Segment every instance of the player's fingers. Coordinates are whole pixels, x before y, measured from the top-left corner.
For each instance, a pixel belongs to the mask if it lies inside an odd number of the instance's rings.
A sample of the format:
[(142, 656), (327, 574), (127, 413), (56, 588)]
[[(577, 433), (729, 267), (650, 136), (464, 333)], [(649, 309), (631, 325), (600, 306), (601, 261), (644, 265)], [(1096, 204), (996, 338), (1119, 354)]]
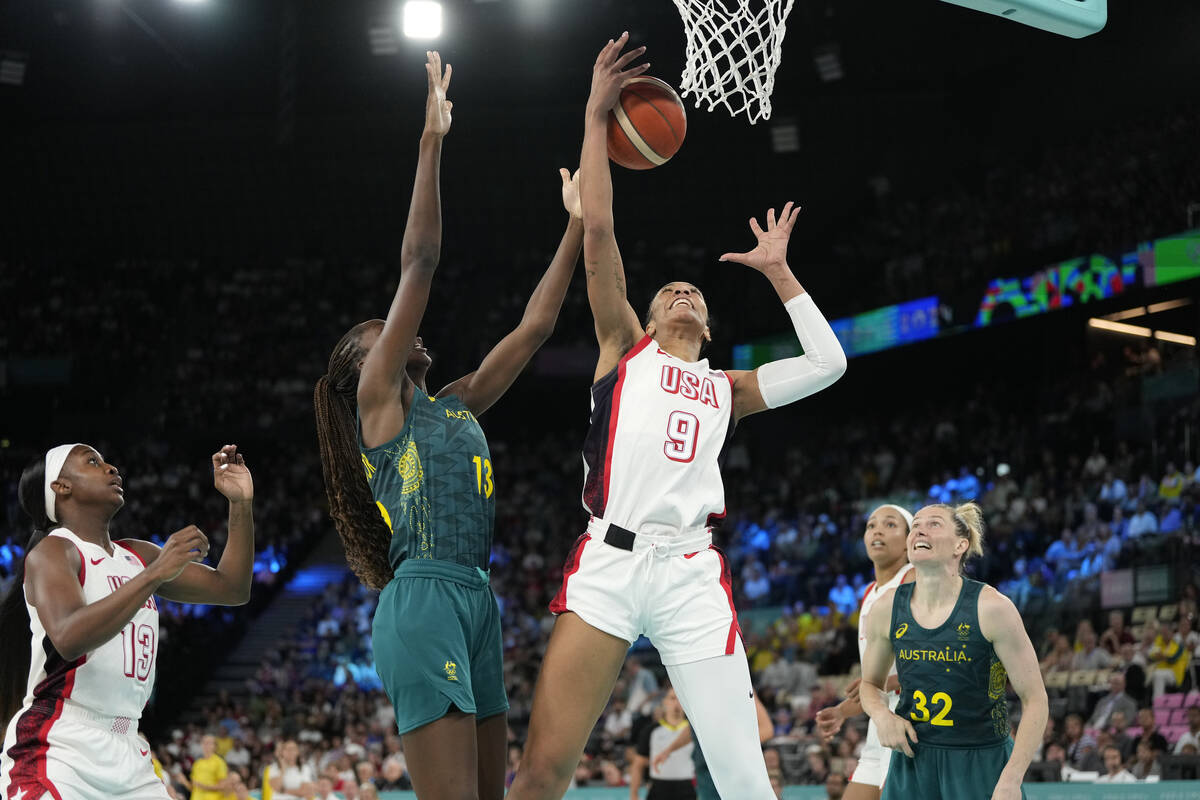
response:
[(742, 253), (724, 253), (718, 260), (722, 262), (732, 262), (745, 264), (748, 256), (748, 254)]
[(448, 90), (450, 84), (452, 73), (452, 64), (445, 64), (445, 70), (441, 85), (444, 91)]
[[(763, 229), (760, 226), (756, 218), (752, 217), (749, 222), (752, 231), (756, 237), (761, 237), (764, 233)], [(771, 220), (768, 216), (769, 228), (771, 227)]]
[(904, 725), (907, 736), (914, 743), (918, 743), (918, 738), (915, 730), (911, 723), (904, 719)]
[(774, 208), (769, 208), (766, 216), (767, 222), (767, 230), (769, 231), (773, 230), (776, 226), (776, 221), (775, 212)]
[(791, 216), (792, 208), (794, 204), (792, 201), (788, 201), (780, 213), (778, 222), (781, 227), (788, 227)]
[(640, 46), (621, 55), (616, 61), (614, 65), (616, 69), (622, 69), (631, 62), (646, 52), (646, 46)]
[(623, 80), (623, 84), (644, 73), (649, 69), (651, 65), (649, 62), (644, 62), (620, 73), (620, 76)]
[(797, 218), (801, 210), (801, 206), (796, 206), (791, 213), (788, 223), (789, 230), (794, 225)]
[(570, 182), (570, 174), (567, 169), (563, 168), (559, 168), (560, 177), (564, 185), (564, 186)]

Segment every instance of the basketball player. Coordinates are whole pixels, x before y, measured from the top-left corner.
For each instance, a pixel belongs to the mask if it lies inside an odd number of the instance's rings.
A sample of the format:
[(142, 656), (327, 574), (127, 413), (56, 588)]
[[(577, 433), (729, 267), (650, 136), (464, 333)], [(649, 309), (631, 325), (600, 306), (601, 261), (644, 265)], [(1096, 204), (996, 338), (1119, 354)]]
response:
[(241, 605), (249, 599), (253, 560), (252, 478), (234, 444), (213, 454), (214, 486), (230, 501), (228, 542), (216, 569), (197, 563), (208, 553), (208, 540), (194, 525), (172, 534), (161, 549), (150, 541), (110, 539), (110, 521), (125, 503), (121, 478), (96, 450), (82, 443), (54, 447), (23, 472), (19, 486), (20, 504), (35, 526), (29, 550), (3, 608), (0, 631), (1, 718), (8, 723), (0, 763), (0, 797), (4, 800), (138, 800), (169, 797), (155, 770), (148, 745), (138, 734), (138, 720), (154, 686), (159, 627), (155, 594), (179, 602), (225, 605)]
[(475, 797), (498, 800), (504, 792), (507, 734), (502, 642), (498, 607), (487, 576), (494, 523), (495, 482), (488, 444), (477, 418), (503, 395), (553, 329), (582, 245), (582, 223), (574, 181), (562, 170), (564, 204), (569, 214), (567, 229), (555, 257), (530, 298), (521, 323), (492, 349), (477, 369), (431, 395), (425, 381), (432, 361), (417, 332), (427, 303), (440, 249), (439, 167), (442, 142), (451, 125), (451, 103), (445, 99), (452, 69), (443, 71), (438, 53), (429, 53), (426, 119), (409, 216), (402, 247), (400, 280), (387, 319), (359, 323), (339, 340), (314, 394), (322, 463), (331, 513), (352, 567), (365, 585), (382, 590), (372, 628), (376, 668), (394, 707), (415, 790), (423, 800)]
[(626, 299), (624, 271), (613, 231), (612, 187), (606, 150), (607, 117), (625, 80), (645, 71), (645, 65), (625, 69), (645, 48), (620, 55), (628, 34), (605, 46), (596, 61), (586, 115), (580, 175), (588, 294), (600, 348), (593, 387), (591, 425), (584, 447), (585, 472), (584, 505), (593, 518), (567, 558), (563, 583), (550, 608), (558, 615), (536, 686), (526, 750), (509, 795), (510, 800), (558, 800), (566, 790), (585, 743), (612, 690), (630, 644), (644, 633), (656, 646), (709, 765), (717, 789), (726, 800), (769, 800), (774, 797), (759, 745), (753, 688), (733, 606), (728, 564), (711, 543), (711, 525), (726, 512), (717, 458), (739, 418), (792, 402), (833, 384), (845, 371), (846, 358), (832, 330), (786, 264), (786, 245), (798, 212), (788, 203), (779, 219), (769, 210), (766, 231), (750, 220), (759, 245), (751, 252), (721, 256), (754, 268), (771, 282), (793, 323), (805, 355), (767, 364), (753, 371), (718, 371), (699, 357), (710, 337), (705, 297), (691, 282), (671, 282), (656, 293), (642, 322)]
[[(902, 584), (880, 599), (869, 617), (860, 698), (863, 707), (877, 726), (880, 744), (894, 750), (882, 800), (920, 797), (924, 800), (1015, 800), (1024, 796), (1020, 782), (1042, 740), (1048, 714), (1048, 703), (1035, 652), (1013, 602), (988, 585), (963, 577), (962, 568), (967, 557), (982, 555), (983, 526), (981, 509), (973, 502), (953, 507), (941, 504), (927, 506), (916, 514), (908, 540), (908, 556), (916, 572), (916, 582)], [(1015, 741), (1011, 738), (1006, 693), (1008, 679), (1022, 702), (1022, 720)], [(890, 710), (882, 690), (894, 657), (902, 694), (895, 714)]]
[[(868, 518), (863, 538), (867, 553), (875, 567), (875, 579), (864, 592), (858, 618), (860, 663), (865, 653), (868, 615), (879, 598), (899, 585), (916, 578), (908, 561), (906, 541), (913, 514), (901, 507), (889, 504), (878, 507)], [(872, 720), (868, 725), (867, 738), (845, 793), (846, 800), (879, 800), (890, 762), (891, 752), (880, 745), (876, 725)], [(817, 728), (826, 741), (837, 733), (845, 720), (861, 714), (863, 710), (859, 700), (859, 680), (851, 685), (847, 698), (835, 707), (821, 709), (817, 715)], [(888, 675), (889, 708), (894, 710), (899, 701), (899, 685), (894, 664)]]

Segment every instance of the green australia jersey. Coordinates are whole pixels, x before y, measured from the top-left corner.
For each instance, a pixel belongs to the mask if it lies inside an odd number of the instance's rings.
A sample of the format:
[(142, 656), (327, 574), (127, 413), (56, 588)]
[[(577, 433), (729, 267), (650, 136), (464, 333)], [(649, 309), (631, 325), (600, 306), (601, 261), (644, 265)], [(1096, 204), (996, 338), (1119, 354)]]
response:
[(980, 632), (978, 612), (979, 595), (985, 584), (964, 578), (956, 605), (946, 622), (932, 630), (921, 627), (913, 617), (910, 604), (915, 583), (901, 584), (895, 591), (889, 635), (893, 646), (901, 691), (901, 699), (895, 713), (913, 724), (920, 745), (959, 748), (975, 748), (995, 745), (1009, 740), (1010, 730), (1006, 693), (1007, 673), (990, 643)]
[(393, 533), (389, 553), (393, 570), (405, 559), (435, 559), (488, 570), (495, 514), (495, 484), (487, 441), (475, 415), (455, 396), (433, 398), (414, 386), (412, 405), (401, 432), (389, 442), (374, 448), (365, 448), (359, 436), (363, 468), (380, 513)]

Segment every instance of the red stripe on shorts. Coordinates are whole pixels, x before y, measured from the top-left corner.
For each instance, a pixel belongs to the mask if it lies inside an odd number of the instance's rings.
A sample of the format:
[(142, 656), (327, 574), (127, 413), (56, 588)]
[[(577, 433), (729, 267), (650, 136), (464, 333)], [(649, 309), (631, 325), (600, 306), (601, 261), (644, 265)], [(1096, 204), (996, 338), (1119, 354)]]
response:
[(578, 538), (568, 554), (564, 567), (563, 579), (559, 590), (548, 607), (553, 614), (560, 614), (569, 610), (566, 604), (567, 585), (570, 577), (579, 570), (584, 545), (591, 538), (589, 534), (585, 533)]
[(717, 553), (721, 563), (721, 570), (720, 583), (725, 592), (729, 605), (731, 616), (731, 621), (727, 641), (725, 655), (731, 655), (734, 651), (735, 638), (740, 632), (735, 605), (733, 599), (730, 572), (727, 560), (722, 550), (713, 545), (708, 546)]

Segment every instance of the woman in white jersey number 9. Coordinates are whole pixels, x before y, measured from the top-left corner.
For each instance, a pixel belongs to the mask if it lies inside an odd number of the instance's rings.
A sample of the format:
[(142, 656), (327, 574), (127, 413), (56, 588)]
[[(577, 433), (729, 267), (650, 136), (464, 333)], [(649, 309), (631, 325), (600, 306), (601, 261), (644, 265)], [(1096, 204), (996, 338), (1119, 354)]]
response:
[[(858, 619), (860, 662), (866, 646), (866, 620), (877, 600), (898, 585), (915, 581), (915, 573), (908, 561), (906, 542), (913, 514), (899, 506), (888, 504), (875, 509), (868, 518), (863, 536), (864, 546), (874, 566), (875, 579), (863, 594)], [(856, 768), (845, 791), (844, 800), (879, 800), (881, 789), (885, 781), (892, 751), (880, 744), (876, 725), (870, 721), (866, 739)], [(840, 730), (844, 721), (863, 713), (859, 697), (859, 680), (850, 685), (846, 699), (836, 706), (819, 710), (816, 719), (819, 733), (826, 742)], [(899, 700), (899, 685), (893, 663), (888, 679), (889, 704), (893, 711)]]
[(730, 800), (767, 800), (774, 797), (761, 753), (751, 680), (738, 630), (727, 564), (711, 543), (711, 520), (724, 515), (724, 496), (717, 459), (737, 419), (800, 399), (834, 383), (846, 370), (845, 356), (832, 330), (787, 266), (786, 245), (798, 212), (788, 202), (779, 218), (769, 210), (766, 231), (750, 220), (758, 242), (754, 251), (721, 257), (754, 268), (771, 282), (793, 323), (805, 355), (768, 364), (752, 371), (719, 371), (699, 357), (710, 336), (705, 298), (692, 283), (670, 282), (655, 295), (643, 325), (626, 298), (623, 265), (613, 232), (612, 187), (606, 150), (606, 120), (624, 81), (645, 71), (646, 64), (626, 69), (645, 49), (621, 53), (627, 34), (605, 46), (596, 61), (586, 115), (580, 174), (587, 287), (600, 347), (592, 393), (591, 425), (584, 447), (585, 471), (584, 505), (593, 518), (566, 562), (563, 584), (550, 609), (558, 615), (536, 688), (527, 747), (508, 799), (562, 798), (589, 734), (610, 694), (630, 643), (643, 633), (655, 644), (705, 755), (719, 793)]
[(252, 477), (235, 445), (226, 446), (212, 456), (214, 485), (229, 501), (228, 542), (216, 569), (198, 563), (208, 554), (208, 540), (194, 524), (171, 535), (162, 548), (140, 539), (111, 540), (109, 522), (125, 503), (120, 472), (87, 444), (56, 446), (23, 471), (19, 486), (19, 503), (35, 524), (28, 551), (0, 613), (0, 725), (7, 725), (0, 761), (0, 800), (155, 800), (168, 797), (165, 785), (157, 778), (147, 743), (138, 735), (138, 721), (154, 684), (159, 628), (155, 594), (176, 602), (239, 606), (249, 599), (253, 561)]

